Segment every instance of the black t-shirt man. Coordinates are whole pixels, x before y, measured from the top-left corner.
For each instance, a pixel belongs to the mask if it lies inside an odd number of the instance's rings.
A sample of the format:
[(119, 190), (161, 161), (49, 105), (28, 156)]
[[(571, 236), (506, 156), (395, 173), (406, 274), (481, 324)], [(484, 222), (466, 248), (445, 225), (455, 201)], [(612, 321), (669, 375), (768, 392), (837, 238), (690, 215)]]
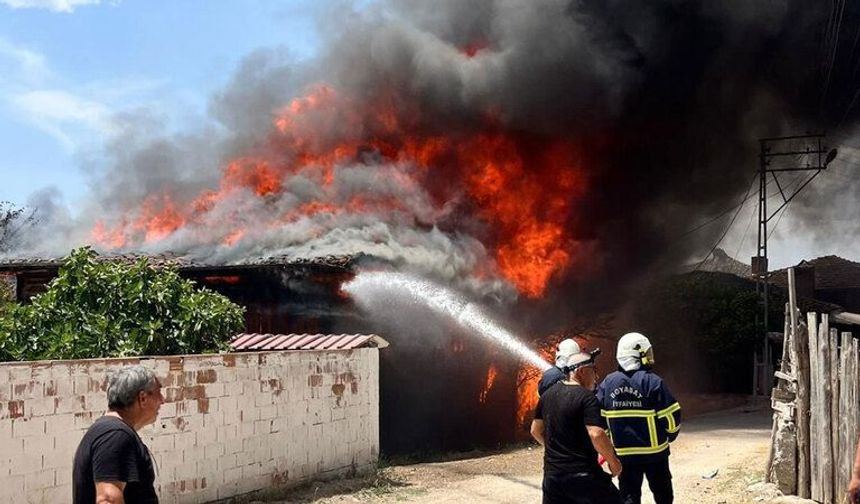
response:
[(618, 491), (612, 483), (610, 475), (602, 471), (597, 462), (597, 452), (587, 427), (605, 429), (605, 424), (600, 414), (599, 404), (593, 393), (578, 384), (562, 381), (549, 388), (540, 398), (534, 418), (541, 421), (543, 426), (544, 462), (544, 474), (542, 486), (542, 504), (623, 504)]
[(597, 462), (597, 452), (592, 443), (586, 427), (588, 425), (606, 428), (605, 423), (600, 413), (600, 406), (594, 394), (582, 387), (562, 381), (551, 387), (539, 398), (534, 418), (544, 420), (545, 434), (544, 472), (548, 474), (559, 473), (579, 473), (602, 474), (602, 470)]
[(123, 494), (126, 504), (158, 504), (158, 499), (154, 486), (155, 475), (152, 460), (148, 450), (136, 432), (121, 419), (113, 416), (104, 416), (95, 421), (83, 437), (75, 455), (73, 469), (73, 504), (92, 504), (96, 502), (96, 482), (111, 481), (126, 482)]

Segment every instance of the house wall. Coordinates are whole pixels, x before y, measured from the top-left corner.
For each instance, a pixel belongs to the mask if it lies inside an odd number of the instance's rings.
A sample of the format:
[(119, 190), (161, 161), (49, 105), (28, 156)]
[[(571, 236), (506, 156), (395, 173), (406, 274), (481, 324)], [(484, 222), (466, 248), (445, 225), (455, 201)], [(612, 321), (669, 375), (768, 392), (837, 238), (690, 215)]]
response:
[(8, 300), (17, 300), (17, 279), (15, 275), (10, 274), (0, 273), (0, 295), (0, 299), (3, 299), (3, 296), (8, 296)]
[(854, 313), (860, 313), (860, 288), (847, 288), (845, 289), (819, 289), (815, 291), (815, 299), (831, 303), (837, 304), (843, 307), (846, 311)]
[(50, 361), (0, 364), (0, 503), (48, 503), (71, 502), (71, 475), (74, 452), (87, 427), (106, 411), (105, 387), (109, 371), (123, 365), (140, 363), (153, 368), (162, 381), (165, 400), (157, 422), (139, 433), (152, 452), (157, 466), (157, 486), (162, 503), (200, 503), (294, 486), (307, 480), (373, 469), (379, 453), (379, 418), (378, 349), (366, 348), (344, 351), (277, 352), (71, 361)]

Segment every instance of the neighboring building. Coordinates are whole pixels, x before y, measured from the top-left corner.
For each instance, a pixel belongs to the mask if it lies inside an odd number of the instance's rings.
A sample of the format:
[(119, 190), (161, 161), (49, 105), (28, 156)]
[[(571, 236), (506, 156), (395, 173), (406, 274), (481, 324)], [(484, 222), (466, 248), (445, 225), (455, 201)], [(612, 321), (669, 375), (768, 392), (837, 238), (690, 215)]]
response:
[[(860, 264), (834, 255), (830, 255), (815, 259), (801, 261), (795, 268), (796, 289), (798, 297), (812, 299), (840, 306), (845, 312), (860, 313)], [(787, 288), (787, 269), (782, 269), (771, 274), (772, 283)]]
[[(795, 266), (795, 286), (799, 308), (804, 312), (811, 311), (836, 315), (844, 312), (853, 313), (860, 313), (860, 264), (834, 255), (808, 260), (804, 260)], [(750, 266), (731, 257), (722, 249), (717, 248), (709, 258), (700, 265), (699, 271), (727, 273), (753, 282)], [(787, 268), (770, 272), (770, 287), (787, 298), (788, 285)]]

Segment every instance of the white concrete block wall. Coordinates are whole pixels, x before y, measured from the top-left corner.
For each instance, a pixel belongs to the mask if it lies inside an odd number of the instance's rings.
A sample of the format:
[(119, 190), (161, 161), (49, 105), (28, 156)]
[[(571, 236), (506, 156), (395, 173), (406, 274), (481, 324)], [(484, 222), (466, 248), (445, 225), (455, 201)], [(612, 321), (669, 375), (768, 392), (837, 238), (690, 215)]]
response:
[(377, 349), (366, 348), (347, 351), (275, 352), (145, 358), (0, 364), (0, 503), (62, 503), (71, 501), (71, 471), (74, 452), (84, 432), (106, 410), (105, 384), (108, 371), (116, 367), (137, 362), (153, 367), (163, 382), (166, 400), (157, 422), (139, 433), (155, 456), (158, 489), (162, 503), (203, 503), (261, 490), (296, 485), (307, 480), (350, 471), (364, 471), (375, 467), (379, 451), (379, 365)]

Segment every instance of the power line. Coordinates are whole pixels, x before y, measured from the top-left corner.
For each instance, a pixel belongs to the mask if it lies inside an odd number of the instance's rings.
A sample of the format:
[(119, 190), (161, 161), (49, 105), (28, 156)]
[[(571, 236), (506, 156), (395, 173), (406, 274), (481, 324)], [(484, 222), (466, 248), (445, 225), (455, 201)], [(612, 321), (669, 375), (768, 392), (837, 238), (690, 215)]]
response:
[(750, 213), (750, 217), (748, 223), (742, 236), (742, 238), (734, 256), (734, 258), (740, 257), (740, 253), (749, 231), (754, 214), (755, 216), (755, 211), (751, 209)]
[[(834, 6), (832, 19), (836, 20), (832, 35), (826, 37), (832, 40), (829, 62), (826, 66), (826, 74), (824, 88), (820, 101), (819, 112), (823, 109), (830, 86), (833, 69), (839, 44), (839, 35), (841, 27), (845, 4), (844, 0), (840, 2), (837, 1), (837, 5), (841, 3), (841, 7)], [(836, 9), (840, 10), (838, 16), (836, 14)]]
[(728, 233), (740, 212), (743, 207), (743, 203), (747, 200), (753, 186), (752, 181), (753, 183), (756, 177), (753, 177), (743, 201), (739, 206), (723, 233), (703, 259), (702, 259), (693, 270), (693, 272), (697, 272), (706, 261), (713, 253)]
[[(742, 249), (749, 231), (755, 212), (751, 210), (749, 219), (741, 240), (733, 257), (738, 258)], [(774, 234), (776, 227), (784, 214), (789, 209), (787, 204), (782, 213), (781, 213), (769, 235), (770, 238)], [(786, 188), (788, 190), (794, 189), (799, 183), (802, 177), (800, 174), (790, 183), (792, 184)], [(778, 195), (774, 194), (769, 197), (769, 199)]]
[(777, 227), (782, 219), (782, 218), (787, 212), (789, 208), (790, 202), (786, 204), (786, 205), (781, 212), (774, 225), (771, 229), (769, 235), (768, 234), (768, 239), (772, 238), (775, 232)]
[[(683, 238), (715, 222), (739, 207), (744, 205), (749, 200), (756, 196), (748, 191), (747, 196), (736, 204), (725, 209), (715, 216), (700, 224), (686, 231), (677, 238)], [(769, 201), (780, 194), (776, 192), (766, 197)], [(769, 186), (773, 181), (771, 178), (766, 181), (765, 187)], [(796, 186), (795, 182), (800, 179), (799, 175), (792, 183), (793, 186)], [(755, 180), (755, 175), (750, 183), (752, 185)]]
[[(724, 210), (717, 215), (698, 225), (684, 232), (679, 238), (685, 237), (715, 222), (739, 207), (741, 207), (750, 199), (754, 196), (748, 189), (746, 196), (738, 203)], [(750, 188), (755, 180), (755, 175), (750, 182)], [(766, 184), (768, 186), (771, 182), (769, 179)], [(769, 198), (776, 196), (776, 194), (772, 194)]]

